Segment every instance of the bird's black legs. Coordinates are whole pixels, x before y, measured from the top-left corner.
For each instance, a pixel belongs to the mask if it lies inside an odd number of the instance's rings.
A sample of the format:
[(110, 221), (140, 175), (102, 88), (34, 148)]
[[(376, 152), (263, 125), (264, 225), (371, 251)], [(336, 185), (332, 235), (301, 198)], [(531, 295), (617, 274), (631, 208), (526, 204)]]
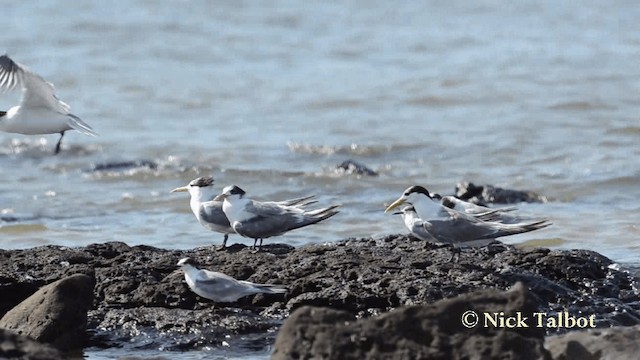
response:
[(60, 152), (61, 146), (61, 142), (65, 132), (63, 131), (61, 132), (60, 133), (61, 137), (59, 139), (55, 148), (54, 155), (56, 155)]
[[(261, 251), (261, 247), (262, 245), (263, 239), (254, 238), (253, 252), (256, 253), (260, 251)], [(260, 240), (260, 244), (258, 246), (256, 250), (256, 245), (258, 240)]]
[(224, 234), (224, 239), (222, 244), (221, 247), (217, 248), (217, 251), (221, 251), (225, 250), (227, 241), (228, 239), (229, 234)]

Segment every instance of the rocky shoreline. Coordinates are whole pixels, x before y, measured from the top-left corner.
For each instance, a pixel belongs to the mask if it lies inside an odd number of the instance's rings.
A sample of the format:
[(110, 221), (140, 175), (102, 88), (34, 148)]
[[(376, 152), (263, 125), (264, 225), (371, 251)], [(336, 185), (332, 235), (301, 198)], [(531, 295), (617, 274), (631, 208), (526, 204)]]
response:
[[(461, 324), (461, 312), (465, 306), (515, 316), (516, 312), (568, 313), (573, 316), (594, 315), (594, 326), (614, 333), (617, 326), (628, 340), (633, 325), (640, 325), (640, 302), (634, 273), (622, 270), (609, 259), (595, 252), (583, 250), (520, 249), (496, 242), (480, 248), (460, 248), (430, 244), (405, 236), (394, 235), (379, 239), (349, 239), (333, 244), (311, 245), (295, 248), (280, 244), (264, 245), (264, 252), (254, 253), (238, 243), (223, 252), (216, 252), (214, 246), (189, 250), (168, 250), (145, 246), (130, 246), (117, 242), (74, 248), (47, 246), (21, 250), (0, 250), (0, 317), (13, 309), (43, 286), (76, 274), (84, 274), (94, 285), (86, 321), (89, 336), (83, 346), (182, 351), (224, 347), (266, 351), (275, 345), (273, 357), (331, 357), (339, 354), (349, 357), (371, 356), (447, 358), (451, 356), (488, 358), (504, 350), (512, 358), (561, 358), (570, 350), (588, 352), (589, 340), (576, 350), (576, 340), (561, 346), (563, 336), (577, 336), (574, 328), (544, 326), (525, 329), (466, 329)], [(260, 295), (244, 298), (234, 304), (216, 304), (198, 297), (189, 290), (176, 266), (177, 260), (186, 256), (197, 259), (203, 267), (255, 282), (284, 284), (290, 289), (286, 295)], [(356, 334), (367, 341), (341, 341), (331, 338), (341, 334), (338, 339), (349, 339)], [(64, 325), (54, 324), (49, 332), (65, 333)], [(45, 340), (67, 351), (71, 345)], [(327, 340), (335, 347), (317, 346)], [(80, 312), (87, 310), (78, 305), (73, 305)]]

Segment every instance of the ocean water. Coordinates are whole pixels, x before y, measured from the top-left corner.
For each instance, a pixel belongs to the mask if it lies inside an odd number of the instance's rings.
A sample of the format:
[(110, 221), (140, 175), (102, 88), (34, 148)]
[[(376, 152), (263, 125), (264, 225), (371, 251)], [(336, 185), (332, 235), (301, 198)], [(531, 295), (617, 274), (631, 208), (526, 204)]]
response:
[[(0, 243), (1, 248), (24, 248), (48, 244), (79, 246), (112, 240), (168, 248), (188, 248), (222, 243), (222, 236), (202, 228), (190, 212), (187, 194), (168, 192), (198, 176), (213, 175), (218, 189), (236, 183), (254, 198), (274, 200), (316, 194), (320, 205), (342, 204), (342, 212), (326, 222), (265, 241), (299, 245), (406, 232), (400, 218), (382, 212), (407, 187), (418, 183), (438, 193), (451, 193), (459, 181), (535, 191), (550, 198), (547, 204), (517, 204), (522, 214), (551, 219), (553, 227), (503, 239), (513, 245), (592, 249), (625, 264), (637, 264), (640, 253), (640, 66), (640, 8), (632, 1), (561, 3), (550, 1), (401, 2), (341, 1), (306, 2), (190, 1), (70, 2), (45, 0), (36, 2), (15, 2), (5, 7), (0, 43), (8, 54), (56, 85), (57, 95), (100, 134), (96, 139), (68, 131), (60, 155), (51, 156), (58, 135), (30, 136), (0, 133)], [(379, 172), (377, 177), (346, 175), (336, 171), (336, 165), (351, 158)], [(106, 163), (145, 161), (154, 165), (93, 171)], [(19, 91), (0, 95), (0, 107), (5, 110), (19, 100)], [(231, 235), (229, 242), (253, 243)]]

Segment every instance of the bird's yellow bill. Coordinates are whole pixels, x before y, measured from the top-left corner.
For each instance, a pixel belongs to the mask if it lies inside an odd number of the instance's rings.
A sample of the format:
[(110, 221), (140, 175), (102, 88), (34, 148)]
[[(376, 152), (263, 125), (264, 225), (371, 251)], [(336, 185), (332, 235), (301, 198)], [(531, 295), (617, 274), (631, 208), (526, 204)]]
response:
[(385, 213), (386, 213), (396, 208), (405, 203), (405, 199), (399, 198), (401, 199), (396, 200), (385, 209)]
[(187, 192), (188, 190), (189, 189), (185, 186), (181, 187), (179, 187), (172, 190), (169, 192)]

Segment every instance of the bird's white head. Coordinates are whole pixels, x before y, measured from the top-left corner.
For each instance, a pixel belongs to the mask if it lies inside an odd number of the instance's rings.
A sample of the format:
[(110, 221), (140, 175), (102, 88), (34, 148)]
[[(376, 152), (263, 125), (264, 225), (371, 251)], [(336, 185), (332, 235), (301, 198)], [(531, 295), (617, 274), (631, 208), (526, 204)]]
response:
[(173, 192), (189, 192), (192, 198), (196, 199), (200, 201), (208, 201), (212, 199), (215, 194), (213, 191), (214, 178), (210, 176), (205, 176), (194, 179), (185, 186), (179, 187), (170, 191)]
[(179, 266), (184, 269), (184, 268), (191, 267), (197, 268), (198, 266), (198, 264), (194, 259), (187, 257), (180, 259), (177, 264), (177, 266)]
[(432, 201), (432, 196), (430, 192), (425, 188), (419, 185), (415, 185), (408, 188), (404, 191), (401, 197), (396, 200), (384, 210), (388, 212), (404, 204), (410, 204), (415, 206), (420, 204), (425, 201)]
[(233, 201), (237, 199), (242, 199), (246, 193), (246, 192), (237, 186), (235, 185), (232, 185), (228, 186), (223, 189), (221, 194), (218, 195), (213, 199), (217, 201), (222, 201), (226, 199), (228, 201)]

